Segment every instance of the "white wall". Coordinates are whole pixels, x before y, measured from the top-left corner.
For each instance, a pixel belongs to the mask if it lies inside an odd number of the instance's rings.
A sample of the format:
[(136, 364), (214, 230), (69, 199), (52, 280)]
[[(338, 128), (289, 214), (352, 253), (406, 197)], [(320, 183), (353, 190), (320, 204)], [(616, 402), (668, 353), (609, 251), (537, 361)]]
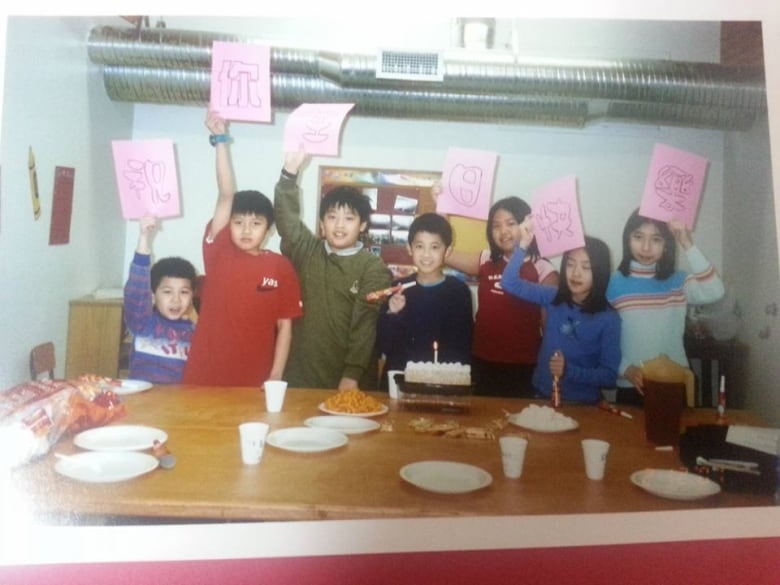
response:
[(726, 162), (726, 191), (731, 195), (725, 199), (724, 214), (728, 227), (724, 232), (724, 263), (729, 285), (737, 295), (741, 316), (738, 338), (749, 346), (749, 351), (744, 369), (747, 377), (736, 391), (743, 392), (746, 397), (744, 406), (764, 416), (775, 425), (780, 425), (780, 395), (777, 391), (777, 382), (780, 378), (780, 362), (777, 358), (780, 352), (780, 298), (777, 241), (775, 235), (775, 206), (772, 197), (771, 169), (765, 162), (769, 147), (769, 137), (766, 127), (760, 127), (749, 133), (731, 133), (726, 137), (727, 152), (732, 153)]
[[(104, 282), (120, 280), (125, 226), (119, 214), (111, 163), (109, 141), (114, 138), (130, 138), (132, 125), (132, 106), (108, 101), (98, 69), (87, 58), (85, 38), (95, 19), (47, 17), (13, 17), (8, 20), (2, 136), (2, 204), (0, 208), (0, 332), (0, 388), (7, 388), (29, 378), (28, 357), (31, 346), (51, 339), (56, 344), (57, 376), (64, 376), (68, 300), (89, 293)], [(48, 246), (55, 165), (76, 168), (70, 241), (68, 245)], [(35, 152), (42, 213), (37, 221), (33, 219), (27, 168), (28, 146)], [(106, 19), (117, 24), (118, 19)]]

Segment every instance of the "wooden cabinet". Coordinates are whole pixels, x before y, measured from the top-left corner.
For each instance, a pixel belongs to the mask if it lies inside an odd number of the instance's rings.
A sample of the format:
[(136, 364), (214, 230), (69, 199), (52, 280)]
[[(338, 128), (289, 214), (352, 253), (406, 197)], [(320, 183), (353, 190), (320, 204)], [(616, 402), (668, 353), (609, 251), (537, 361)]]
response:
[(86, 373), (112, 377), (124, 377), (126, 373), (126, 335), (123, 318), (123, 299), (95, 299), (92, 295), (70, 300), (65, 374), (66, 378), (73, 378)]

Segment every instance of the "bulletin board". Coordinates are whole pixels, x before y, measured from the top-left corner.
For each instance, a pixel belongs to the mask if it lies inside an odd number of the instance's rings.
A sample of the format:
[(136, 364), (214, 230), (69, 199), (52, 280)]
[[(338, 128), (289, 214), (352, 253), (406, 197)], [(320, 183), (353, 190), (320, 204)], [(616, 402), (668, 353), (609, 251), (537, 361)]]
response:
[(381, 257), (396, 278), (410, 274), (413, 270), (410, 256), (407, 251), (407, 240), (409, 227), (416, 216), (423, 213), (435, 211), (435, 202), (431, 194), (431, 186), (442, 177), (440, 172), (415, 171), (366, 168), (320, 167), (320, 196), (338, 186), (350, 186), (362, 191), (372, 202), (372, 216), (364, 243), (368, 246), (371, 252)]

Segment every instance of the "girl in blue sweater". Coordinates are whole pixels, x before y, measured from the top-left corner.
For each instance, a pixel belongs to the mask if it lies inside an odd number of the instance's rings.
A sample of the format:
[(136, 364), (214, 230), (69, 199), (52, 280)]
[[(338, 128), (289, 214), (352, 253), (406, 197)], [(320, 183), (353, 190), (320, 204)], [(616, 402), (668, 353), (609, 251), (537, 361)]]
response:
[(597, 404), (602, 398), (601, 388), (614, 388), (620, 361), (620, 317), (607, 301), (605, 295), (611, 269), (609, 248), (600, 239), (585, 237), (585, 247), (567, 251), (562, 258), (563, 277), (558, 287), (530, 282), (521, 278), (519, 269), (524, 260), (526, 251), (533, 238), (532, 220), (530, 216), (521, 225), (517, 249), (502, 274), (501, 287), (508, 293), (545, 307), (547, 314), (538, 362), (533, 375), (533, 384), (539, 397), (551, 397), (554, 377), (558, 377), (562, 400)]

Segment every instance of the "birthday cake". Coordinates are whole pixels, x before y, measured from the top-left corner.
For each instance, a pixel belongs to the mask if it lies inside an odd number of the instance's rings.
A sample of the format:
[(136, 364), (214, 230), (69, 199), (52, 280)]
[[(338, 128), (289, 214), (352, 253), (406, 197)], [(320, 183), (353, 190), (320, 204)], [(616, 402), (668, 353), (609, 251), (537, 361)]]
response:
[(471, 370), (470, 365), (464, 365), (459, 362), (450, 363), (418, 362), (410, 362), (406, 363), (404, 373), (405, 381), (409, 383), (438, 385), (467, 386), (471, 386)]

